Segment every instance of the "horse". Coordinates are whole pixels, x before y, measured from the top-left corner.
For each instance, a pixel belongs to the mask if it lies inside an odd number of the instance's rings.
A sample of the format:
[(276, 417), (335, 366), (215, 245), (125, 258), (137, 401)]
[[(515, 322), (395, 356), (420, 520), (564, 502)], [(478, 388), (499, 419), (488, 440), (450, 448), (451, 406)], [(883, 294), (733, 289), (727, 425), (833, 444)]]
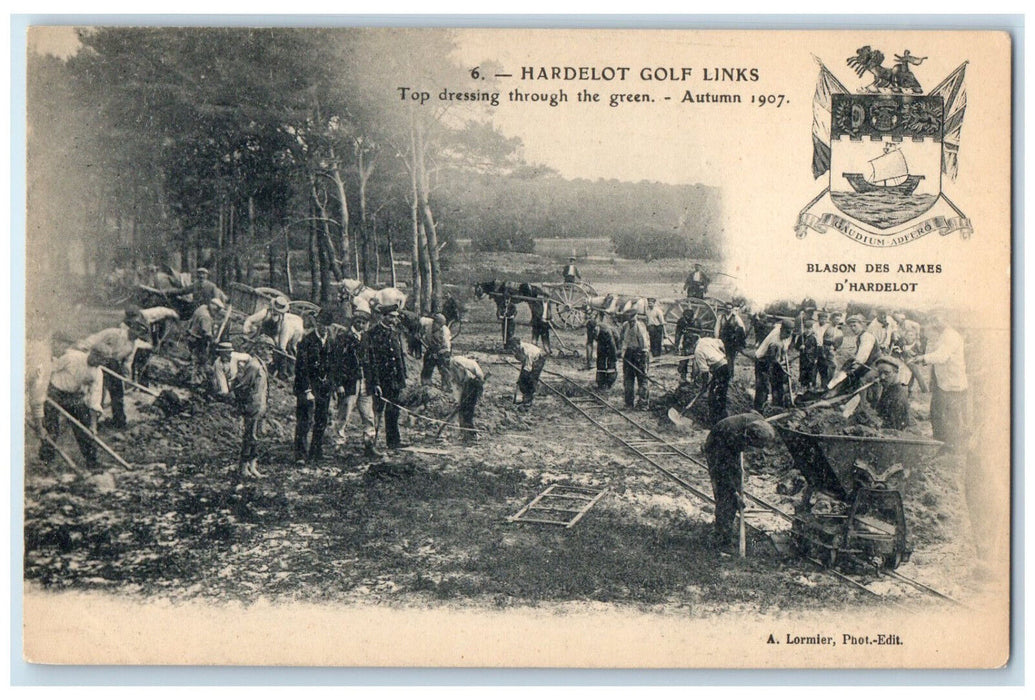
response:
[(360, 280), (351, 278), (345, 278), (336, 283), (340, 287), (338, 297), (340, 303), (348, 302), (354, 311), (360, 310), (371, 313), (380, 307), (395, 305), (400, 309), (404, 309), (407, 299), (407, 294), (395, 287), (386, 287), (379, 290), (368, 287)]
[(637, 314), (645, 314), (647, 309), (647, 303), (644, 297), (633, 295), (624, 295), (606, 294), (608, 295), (589, 297), (588, 311), (602, 311), (612, 316), (624, 313), (633, 309)]

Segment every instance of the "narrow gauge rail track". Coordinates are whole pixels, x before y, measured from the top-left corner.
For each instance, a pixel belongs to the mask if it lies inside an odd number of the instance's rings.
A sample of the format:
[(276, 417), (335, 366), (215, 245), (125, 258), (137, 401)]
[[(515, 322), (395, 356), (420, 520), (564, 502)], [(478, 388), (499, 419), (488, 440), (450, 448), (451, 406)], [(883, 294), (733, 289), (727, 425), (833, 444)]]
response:
[[(676, 469), (685, 468), (686, 461), (707, 472), (707, 464), (629, 415), (599, 395), (561, 373), (544, 371), (578, 390), (578, 395), (570, 397), (542, 378), (539, 383), (595, 426), (704, 503), (714, 507), (714, 499), (709, 494), (710, 484), (694, 483), (678, 473)], [(802, 557), (837, 580), (879, 598), (886, 598), (885, 594), (875, 591), (864, 583), (862, 576), (850, 574), (826, 567), (817, 558)], [(927, 585), (894, 571), (884, 571), (879, 573), (926, 594), (963, 607), (963, 604)], [(745, 491), (744, 497), (758, 508), (752, 515), (763, 512), (792, 524), (797, 518), (764, 499)], [(772, 534), (746, 517), (745, 525), (767, 537)], [(618, 431), (624, 425), (627, 435), (621, 435)], [(508, 360), (503, 361), (510, 365), (517, 366)]]

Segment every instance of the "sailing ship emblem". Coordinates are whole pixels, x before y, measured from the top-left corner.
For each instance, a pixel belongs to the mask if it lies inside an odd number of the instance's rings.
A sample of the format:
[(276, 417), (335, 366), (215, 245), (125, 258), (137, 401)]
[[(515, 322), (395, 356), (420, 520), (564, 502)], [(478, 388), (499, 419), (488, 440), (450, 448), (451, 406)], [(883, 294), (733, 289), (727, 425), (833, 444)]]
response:
[(943, 99), (937, 96), (862, 94), (863, 95), (833, 95), (831, 116), (829, 186), (831, 200), (842, 212), (879, 229), (885, 230), (917, 217), (932, 207), (940, 194), (943, 132)]
[[(879, 247), (899, 245), (936, 230), (943, 234), (958, 229), (965, 238), (972, 232), (970, 222), (942, 191), (944, 173), (951, 180), (957, 176), (960, 135), (966, 103), (964, 84), (965, 62), (928, 94), (921, 94), (920, 84), (909, 68), (920, 65), (927, 57), (913, 57), (908, 50), (895, 56), (898, 65), (893, 69), (883, 67), (884, 54), (867, 46), (848, 59), (848, 64), (860, 77), (868, 71), (875, 79), (852, 94), (822, 62), (814, 101), (813, 130), (813, 176), (828, 174), (828, 186), (800, 213), (796, 231), (803, 238), (810, 229), (825, 233), (831, 227), (863, 244)], [(922, 221), (923, 215), (941, 214)]]
[(923, 175), (910, 174), (907, 162), (900, 147), (892, 143), (886, 143), (883, 154), (869, 161), (870, 169), (868, 177), (862, 173), (842, 173), (844, 177), (855, 191), (859, 193), (876, 192), (884, 191), (904, 195), (911, 195), (925, 176)]

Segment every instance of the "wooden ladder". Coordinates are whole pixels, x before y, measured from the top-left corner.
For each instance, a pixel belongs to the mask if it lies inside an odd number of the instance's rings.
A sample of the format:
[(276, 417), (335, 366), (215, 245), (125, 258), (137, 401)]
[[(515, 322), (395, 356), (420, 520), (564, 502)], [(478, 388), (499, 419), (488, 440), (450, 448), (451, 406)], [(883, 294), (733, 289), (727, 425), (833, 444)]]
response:
[(557, 525), (571, 528), (608, 492), (607, 488), (600, 489), (559, 484), (555, 483), (550, 485), (514, 515), (509, 517), (507, 521)]

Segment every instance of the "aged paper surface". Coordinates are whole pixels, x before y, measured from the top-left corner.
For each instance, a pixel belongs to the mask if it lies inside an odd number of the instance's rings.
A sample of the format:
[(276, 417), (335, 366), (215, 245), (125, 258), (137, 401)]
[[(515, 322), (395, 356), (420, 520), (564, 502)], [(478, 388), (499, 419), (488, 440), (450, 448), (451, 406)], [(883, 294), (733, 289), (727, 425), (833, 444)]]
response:
[[(38, 663), (721, 668), (996, 668), (1009, 660), (1011, 73), (1009, 36), (998, 32), (549, 30), (367, 30), (236, 31), (221, 38), (201, 30), (89, 30), (82, 46), (66, 29), (31, 28), (29, 51), (66, 49), (29, 60), (27, 377), (48, 383), (42, 365), (91, 333), (118, 326), (128, 303), (153, 308), (204, 265), (219, 285), (280, 288), (309, 326), (329, 297), (310, 291), (354, 276), (411, 290), (410, 243), (435, 253), (436, 283), (467, 306), (451, 352), (473, 359), (489, 374), (474, 420), (478, 441), (420, 418), (402, 422), (408, 449), (364, 454), (356, 419), (345, 444), (334, 443), (340, 420), (332, 416), (323, 460), (295, 460), (296, 380), (272, 378), (257, 463), (238, 456), (241, 426), (237, 404), (200, 398), (194, 320), (184, 317), (153, 365), (152, 392), (178, 410), (159, 413), (145, 393), (126, 394), (128, 428), (101, 425), (102, 452), (91, 467), (65, 425), (57, 444), (74, 464), (37, 458), (38, 436), (26, 428), (24, 655)], [(678, 415), (698, 389), (680, 387), (679, 344), (653, 360), (647, 410), (624, 409), (621, 380), (605, 399), (661, 436), (662, 445), (618, 421), (593, 423), (577, 388), (554, 395), (548, 384), (598, 389), (585, 347), (587, 317), (656, 296), (671, 336), (686, 305), (718, 321), (733, 303), (762, 325), (734, 360), (728, 414), (749, 411), (757, 388), (754, 352), (781, 318), (788, 318), (794, 342), (783, 357), (792, 395), (820, 399), (832, 385), (799, 371), (814, 310), (862, 317), (901, 372), (911, 426), (890, 433), (852, 416), (857, 429), (818, 439), (807, 460), (792, 442), (747, 452), (748, 487), (789, 516), (751, 518), (763, 505), (748, 501), (746, 557), (713, 541), (712, 489), (702, 452), (712, 405)], [(534, 405), (513, 408), (518, 366), (502, 348), (494, 282), (542, 285), (555, 343)], [(569, 528), (508, 520), (554, 482), (605, 493)], [(536, 312), (527, 286), (517, 293), (517, 335), (525, 342)], [(863, 487), (859, 470), (874, 461), (909, 475)], [(861, 333), (846, 323), (835, 369), (849, 369)], [(805, 483), (827, 493), (821, 505), (800, 502)], [(412, 409), (449, 422), (454, 398), (442, 393), (447, 410)], [(226, 335), (244, 349), (239, 307)], [(578, 281), (561, 279), (570, 252), (580, 270)], [(322, 73), (290, 62), (298, 48)], [(418, 385), (421, 360), (411, 359), (408, 384)], [(695, 262), (709, 279), (694, 293)], [(764, 415), (779, 413), (776, 384)], [(388, 413), (369, 428), (380, 441)], [(861, 368), (859, 382), (875, 379), (876, 366)], [(39, 135), (61, 132), (57, 146)]]

